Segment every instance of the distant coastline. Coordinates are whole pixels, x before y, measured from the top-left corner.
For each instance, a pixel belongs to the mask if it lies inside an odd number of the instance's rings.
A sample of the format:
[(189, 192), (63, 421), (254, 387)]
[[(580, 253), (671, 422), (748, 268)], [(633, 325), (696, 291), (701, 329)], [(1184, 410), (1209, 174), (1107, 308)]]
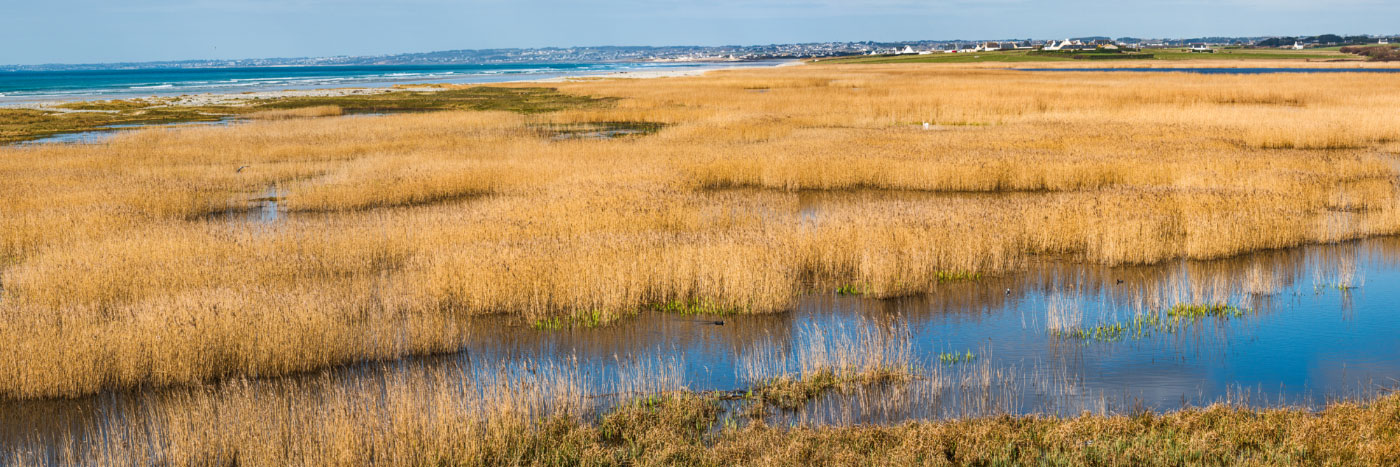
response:
[(640, 77), (694, 74), (722, 68), (776, 66), (793, 60), (686, 60), (607, 63), (572, 63), (467, 65), (275, 66), (224, 68), (169, 68), (0, 72), (0, 107), (25, 107), (40, 108), (63, 102), (159, 97), (164, 98), (206, 96), (199, 101), (207, 101), (213, 96), (252, 96), (289, 91), (310, 92), (325, 90), (370, 89), (419, 84), (466, 84), (557, 80), (578, 77), (596, 77), (607, 76)]

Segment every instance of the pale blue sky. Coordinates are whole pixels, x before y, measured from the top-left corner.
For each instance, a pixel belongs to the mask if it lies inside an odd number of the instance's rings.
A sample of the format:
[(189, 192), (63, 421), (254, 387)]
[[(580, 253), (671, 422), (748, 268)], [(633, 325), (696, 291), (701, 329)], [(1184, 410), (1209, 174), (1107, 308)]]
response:
[(1111, 3), (1085, 0), (748, 0), (0, 0), (0, 64), (77, 63), (192, 59), (364, 55), (456, 49), (596, 45), (710, 45), (862, 40), (882, 41), (969, 38), (1053, 38), (1090, 35), (1154, 37), (1188, 37), (1212, 35), (1387, 34), (1400, 32), (1400, 0), (1142, 0)]

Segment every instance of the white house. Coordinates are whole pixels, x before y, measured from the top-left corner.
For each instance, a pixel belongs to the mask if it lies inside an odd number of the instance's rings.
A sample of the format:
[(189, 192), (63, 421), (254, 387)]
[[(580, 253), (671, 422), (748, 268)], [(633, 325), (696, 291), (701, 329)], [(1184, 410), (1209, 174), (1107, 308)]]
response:
[(1084, 42), (1077, 40), (1072, 40), (1067, 38), (1061, 42), (1051, 41), (1046, 45), (1041, 50), (1054, 51), (1062, 50), (1068, 47), (1075, 46), (1083, 46)]
[(1304, 46), (1300, 43), (1296, 41), (1295, 40), (1295, 44), (1290, 48), (1293, 50), (1303, 50)]

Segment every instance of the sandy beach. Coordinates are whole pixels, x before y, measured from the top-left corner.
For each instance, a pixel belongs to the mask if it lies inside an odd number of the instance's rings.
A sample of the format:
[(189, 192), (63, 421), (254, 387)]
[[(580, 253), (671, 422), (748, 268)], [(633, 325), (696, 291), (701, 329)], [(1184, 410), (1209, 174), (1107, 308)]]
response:
[[(484, 84), (515, 83), (559, 83), (583, 80), (612, 79), (651, 79), (673, 77), (694, 77), (716, 70), (760, 66), (750, 62), (716, 62), (711, 66), (687, 69), (674, 69), (635, 71), (621, 71), (601, 73), (583, 73), (575, 75), (496, 81), (485, 83), (393, 84), (385, 86), (335, 87), (312, 89), (294, 89), (220, 93), (205, 93), (171, 96), (154, 95), (129, 98), (153, 100), (167, 106), (239, 106), (254, 101), (294, 97), (334, 97), (381, 94), (396, 91), (430, 91), (442, 89), (442, 85), (465, 86)], [(47, 100), (34, 102), (0, 103), (0, 107), (19, 108), (63, 112), (78, 112), (71, 109), (62, 108), (62, 104), (93, 99), (69, 99), (65, 100)], [(801, 61), (776, 61), (766, 66), (784, 66), (801, 65)]]

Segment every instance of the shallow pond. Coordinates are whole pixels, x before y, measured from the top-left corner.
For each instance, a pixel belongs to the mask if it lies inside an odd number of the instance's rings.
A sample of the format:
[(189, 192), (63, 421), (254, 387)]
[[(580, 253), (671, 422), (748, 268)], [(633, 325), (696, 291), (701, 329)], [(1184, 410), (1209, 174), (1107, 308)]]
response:
[[(685, 316), (649, 314), (607, 328), (540, 332), (486, 332), (466, 352), (478, 359), (525, 358), (542, 360), (576, 356), (583, 365), (609, 366), (613, 355), (633, 359), (658, 355), (683, 361), (682, 385), (694, 390), (735, 390), (754, 382), (753, 361), (761, 354), (776, 355), (763, 364), (780, 366), (766, 374), (798, 372), (812, 354), (846, 346), (856, 352), (872, 348), (907, 352), (916, 367), (952, 369), (985, 366), (1011, 374), (1019, 382), (1065, 386), (1063, 395), (1027, 386), (1010, 412), (1043, 412), (1045, 398), (1057, 398), (1054, 412), (1075, 413), (1083, 409), (1137, 406), (1163, 410), (1252, 396), (1258, 403), (1318, 406), (1330, 398), (1364, 396), (1400, 383), (1400, 315), (1392, 306), (1400, 297), (1400, 239), (1375, 239), (1350, 243), (1264, 252), (1219, 261), (1186, 261), (1150, 267), (1106, 268), (1047, 264), (1019, 277), (942, 284), (930, 295), (878, 301), (832, 293), (807, 296), (795, 311), (770, 316)], [(1217, 304), (1214, 310), (1187, 306)], [(880, 340), (871, 347), (871, 332)]]
[[(804, 298), (793, 312), (755, 316), (690, 316), (647, 312), (608, 327), (537, 331), (507, 318), (475, 319), (469, 343), (459, 353), (342, 368), (314, 375), (248, 383), (273, 401), (288, 394), (386, 393), (407, 375), (431, 374), (438, 390), (466, 400), (481, 395), (485, 382), (541, 393), (541, 400), (559, 400), (540, 387), (570, 388), (576, 398), (604, 402), (665, 389), (738, 392), (774, 375), (811, 373), (822, 366), (903, 365), (917, 376), (905, 382), (863, 386), (827, 394), (798, 409), (772, 411), (767, 417), (778, 423), (879, 423), (1005, 413), (1123, 412), (1144, 408), (1163, 410), (1221, 402), (1255, 406), (1289, 405), (1316, 408), (1335, 398), (1366, 399), (1400, 385), (1400, 247), (1397, 237), (1261, 252), (1223, 260), (1178, 262), (1148, 267), (1105, 267), (1043, 263), (1018, 276), (941, 284), (929, 295), (885, 300), (818, 292)], [(77, 400), (0, 403), (0, 450), (85, 440), (120, 427), (142, 426), (173, 398), (167, 390), (106, 394)], [(569, 381), (543, 384), (541, 378)]]
[(212, 126), (234, 124), (238, 120), (231, 118), (227, 118), (215, 121), (170, 123), (166, 124), (118, 124), (102, 126), (97, 130), (54, 134), (40, 138), (12, 143), (16, 146), (24, 146), (50, 144), (97, 144), (105, 142), (125, 131), (148, 128), (172, 128), (190, 126)]

